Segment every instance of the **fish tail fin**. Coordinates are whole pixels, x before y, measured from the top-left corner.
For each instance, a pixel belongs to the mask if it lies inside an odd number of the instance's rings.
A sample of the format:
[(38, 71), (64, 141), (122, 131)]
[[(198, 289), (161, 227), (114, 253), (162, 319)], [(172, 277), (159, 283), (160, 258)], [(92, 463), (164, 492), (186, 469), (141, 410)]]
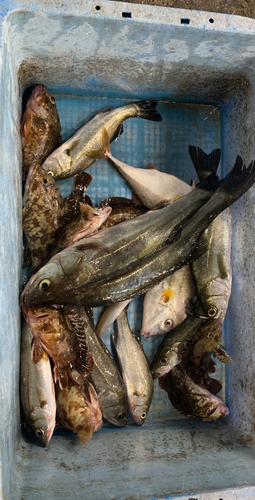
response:
[(221, 151), (219, 148), (213, 150), (210, 154), (206, 154), (201, 148), (193, 146), (189, 146), (189, 153), (192, 161), (197, 173), (199, 181), (203, 181), (207, 176), (217, 171), (219, 164), (221, 155)]
[(221, 188), (229, 193), (232, 197), (231, 204), (235, 201), (240, 197), (252, 186), (255, 181), (255, 161), (251, 162), (247, 168), (241, 157), (238, 155), (234, 166), (230, 172), (225, 178)]
[(214, 173), (213, 173), (209, 175), (195, 187), (197, 187), (200, 189), (204, 189), (208, 191), (216, 191), (216, 189), (222, 185), (222, 181), (218, 179), (220, 178)]
[(143, 101), (140, 101), (133, 103), (140, 108), (139, 109), (137, 116), (138, 117), (152, 121), (162, 121), (162, 118), (159, 112), (155, 109), (159, 101), (155, 100), (147, 100)]
[(107, 155), (107, 153), (109, 154), (111, 153), (110, 148), (110, 140), (108, 132), (105, 127), (102, 127), (102, 141), (101, 145), (98, 149), (92, 150), (86, 150), (84, 153), (87, 157), (95, 159), (106, 159)]

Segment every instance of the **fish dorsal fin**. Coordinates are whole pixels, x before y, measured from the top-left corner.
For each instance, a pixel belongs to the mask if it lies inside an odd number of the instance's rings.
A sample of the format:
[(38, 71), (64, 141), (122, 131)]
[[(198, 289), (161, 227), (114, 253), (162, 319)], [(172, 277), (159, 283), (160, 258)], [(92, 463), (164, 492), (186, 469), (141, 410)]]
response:
[(151, 163), (149, 163), (147, 167), (146, 168), (146, 169), (151, 170), (157, 170), (155, 166)]
[(75, 175), (74, 182), (74, 191), (78, 193), (81, 192), (85, 191), (91, 182), (93, 178), (89, 173), (85, 172), (81, 172), (81, 173)]
[(221, 150), (219, 148), (213, 150), (210, 154), (206, 154), (201, 148), (193, 146), (189, 146), (189, 151), (191, 159), (196, 170), (200, 181), (204, 180), (206, 177), (212, 173), (216, 173), (218, 168), (221, 154)]
[(98, 113), (97, 112), (97, 116), (101, 114), (103, 114), (109, 112), (113, 110), (113, 107), (111, 106), (109, 106), (103, 109), (103, 110)]
[(122, 123), (121, 123), (116, 130), (111, 139), (111, 142), (115, 140), (124, 132), (124, 128)]
[(35, 388), (37, 395), (40, 407), (43, 409), (44, 408), (47, 406), (47, 399), (46, 394), (43, 388), (37, 385), (35, 385)]

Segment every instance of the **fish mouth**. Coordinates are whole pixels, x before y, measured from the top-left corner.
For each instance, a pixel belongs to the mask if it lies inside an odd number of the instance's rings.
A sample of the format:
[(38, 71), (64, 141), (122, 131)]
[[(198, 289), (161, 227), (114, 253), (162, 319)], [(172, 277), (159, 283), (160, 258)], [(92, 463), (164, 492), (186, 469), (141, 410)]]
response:
[(46, 436), (44, 440), (42, 440), (42, 443), (44, 447), (47, 447), (48, 446), (51, 439), (53, 433), (53, 429), (48, 429), (46, 433)]
[(34, 313), (28, 306), (24, 305), (22, 307), (22, 311), (25, 318), (25, 319), (29, 318), (30, 319), (37, 319), (47, 317), (49, 316), (49, 313), (46, 313), (36, 314), (36, 312)]
[(161, 377), (162, 376), (166, 375), (171, 369), (172, 368), (167, 367), (163, 367), (157, 370), (153, 370), (151, 367), (151, 369), (153, 379), (156, 379)]

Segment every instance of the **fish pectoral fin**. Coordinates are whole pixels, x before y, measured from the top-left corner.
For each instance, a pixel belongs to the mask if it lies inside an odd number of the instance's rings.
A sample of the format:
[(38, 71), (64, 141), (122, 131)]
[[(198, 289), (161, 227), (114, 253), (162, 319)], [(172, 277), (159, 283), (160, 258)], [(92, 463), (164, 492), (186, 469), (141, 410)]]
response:
[(49, 360), (48, 359), (48, 356), (46, 352), (44, 350), (40, 342), (37, 338), (33, 337), (31, 345), (31, 355), (32, 361), (36, 364), (40, 361), (44, 360), (45, 361)]
[(229, 277), (228, 268), (225, 257), (224, 256), (221, 252), (218, 252), (217, 255), (217, 260), (218, 266), (220, 273), (220, 278), (223, 280), (228, 278)]
[(45, 120), (44, 120), (36, 114), (32, 112), (31, 115), (31, 124), (34, 129), (39, 129), (45, 131), (46, 129), (46, 125)]
[(76, 245), (76, 249), (82, 252), (86, 250), (91, 250), (89, 249), (96, 250), (104, 249), (108, 248), (101, 242), (94, 241), (96, 242), (90, 241), (92, 242), (85, 243), (85, 242), (78, 245)]
[(79, 207), (81, 214), (82, 214), (84, 219), (89, 220), (93, 220), (94, 214), (94, 209), (89, 205), (82, 202), (79, 202)]
[(92, 150), (93, 149), (85, 150), (84, 155), (85, 155), (90, 158), (97, 159), (105, 159), (107, 153), (110, 153), (110, 140), (108, 132), (105, 127), (102, 127), (102, 141), (101, 145), (98, 149)]
[(76, 147), (80, 142), (81, 141), (77, 140), (75, 141), (62, 152), (68, 156), (71, 156), (71, 153)]
[(221, 345), (220, 348), (215, 351), (214, 352), (214, 357), (216, 357), (218, 359), (223, 363), (227, 363), (232, 364), (232, 360), (228, 353), (227, 352), (223, 345)]

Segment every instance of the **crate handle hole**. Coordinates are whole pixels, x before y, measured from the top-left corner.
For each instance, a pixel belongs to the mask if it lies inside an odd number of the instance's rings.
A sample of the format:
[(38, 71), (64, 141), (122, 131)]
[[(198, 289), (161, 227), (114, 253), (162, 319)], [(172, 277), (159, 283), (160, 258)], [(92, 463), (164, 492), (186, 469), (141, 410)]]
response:
[(95, 8), (98, 12), (101, 8), (99, 5), (96, 5)]
[(125, 18), (131, 18), (132, 17), (131, 12), (122, 12), (122, 17)]
[[(214, 23), (214, 19), (212, 18), (210, 18), (209, 21), (210, 23)], [(221, 498), (220, 500), (222, 500)]]
[(190, 23), (190, 19), (186, 18), (181, 18), (181, 24), (184, 24), (188, 25)]

